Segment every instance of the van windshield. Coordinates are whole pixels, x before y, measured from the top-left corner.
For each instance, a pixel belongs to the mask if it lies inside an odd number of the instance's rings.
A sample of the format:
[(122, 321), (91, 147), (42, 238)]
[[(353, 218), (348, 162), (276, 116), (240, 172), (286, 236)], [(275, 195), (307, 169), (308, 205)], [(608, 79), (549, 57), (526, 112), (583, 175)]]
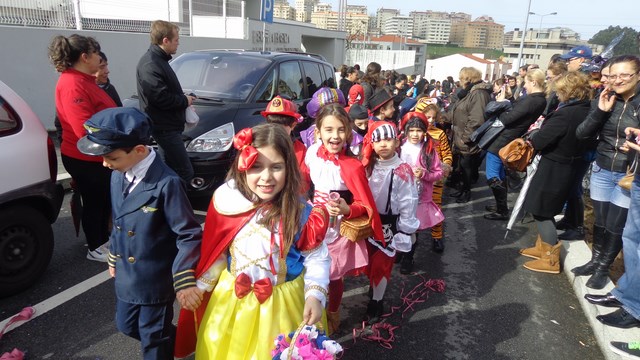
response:
[(271, 64), (271, 60), (258, 58), (235, 53), (214, 53), (194, 52), (180, 55), (170, 63), (176, 74), (183, 89), (187, 92), (192, 92), (198, 96), (215, 99), (235, 101), (245, 101)]

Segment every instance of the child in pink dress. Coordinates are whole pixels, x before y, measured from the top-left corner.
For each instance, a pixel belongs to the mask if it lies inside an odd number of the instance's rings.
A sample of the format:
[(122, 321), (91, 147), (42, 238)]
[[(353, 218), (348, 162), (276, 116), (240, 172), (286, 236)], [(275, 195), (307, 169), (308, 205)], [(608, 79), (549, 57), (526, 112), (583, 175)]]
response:
[[(417, 182), (419, 198), (417, 216), (420, 222), (419, 230), (424, 230), (440, 223), (444, 220), (444, 215), (438, 206), (433, 200), (433, 184), (442, 178), (443, 172), (437, 149), (437, 143), (427, 134), (428, 126), (428, 120), (424, 114), (419, 112), (410, 112), (404, 116), (401, 125), (403, 132), (403, 144), (400, 149), (400, 159), (411, 165)], [(416, 246), (415, 242), (410, 252), (403, 255), (400, 270), (402, 274), (409, 274), (413, 269), (413, 256)]]
[[(326, 204), (330, 216), (334, 218), (334, 224), (327, 232), (325, 239), (332, 259), (330, 272), (329, 297), (327, 316), (329, 332), (334, 332), (339, 327), (339, 307), (342, 299), (343, 287), (343, 277), (348, 274), (364, 273), (368, 262), (366, 240), (352, 241), (340, 235), (338, 230), (342, 219), (353, 219), (367, 214), (374, 232), (373, 238), (384, 241), (379, 215), (361, 162), (351, 155), (349, 148), (351, 141), (351, 122), (344, 108), (339, 104), (330, 104), (322, 107), (316, 118), (316, 136), (320, 139), (308, 148), (305, 159), (306, 166), (309, 170), (311, 180), (315, 188), (314, 205)], [(329, 195), (332, 191), (340, 194), (340, 200), (329, 201)]]

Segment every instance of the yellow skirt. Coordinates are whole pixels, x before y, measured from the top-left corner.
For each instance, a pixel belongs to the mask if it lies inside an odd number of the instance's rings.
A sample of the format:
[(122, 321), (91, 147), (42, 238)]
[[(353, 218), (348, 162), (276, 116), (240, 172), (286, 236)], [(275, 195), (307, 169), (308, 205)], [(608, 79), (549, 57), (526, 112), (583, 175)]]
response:
[(298, 276), (295, 280), (274, 286), (272, 295), (263, 304), (259, 303), (252, 291), (243, 298), (238, 300), (234, 290), (235, 280), (229, 272), (224, 270), (208, 304), (198, 331), (195, 359), (210, 359), (214, 360), (223, 359), (259, 359), (272, 360), (271, 351), (275, 348), (274, 341), (279, 334), (287, 335), (296, 329), (302, 321), (302, 317), (304, 306), (304, 285), (303, 276)]

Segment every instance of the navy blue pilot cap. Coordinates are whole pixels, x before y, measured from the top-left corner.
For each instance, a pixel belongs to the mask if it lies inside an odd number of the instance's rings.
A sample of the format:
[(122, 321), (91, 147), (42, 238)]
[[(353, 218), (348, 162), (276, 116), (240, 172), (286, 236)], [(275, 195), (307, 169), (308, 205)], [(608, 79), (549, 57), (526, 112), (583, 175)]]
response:
[(83, 124), (88, 134), (78, 141), (77, 146), (80, 152), (88, 155), (101, 156), (122, 148), (129, 148), (141, 144), (148, 144), (150, 139), (151, 131), (151, 126), (150, 121), (145, 113), (135, 108), (129, 107), (117, 107), (103, 110), (95, 114)]

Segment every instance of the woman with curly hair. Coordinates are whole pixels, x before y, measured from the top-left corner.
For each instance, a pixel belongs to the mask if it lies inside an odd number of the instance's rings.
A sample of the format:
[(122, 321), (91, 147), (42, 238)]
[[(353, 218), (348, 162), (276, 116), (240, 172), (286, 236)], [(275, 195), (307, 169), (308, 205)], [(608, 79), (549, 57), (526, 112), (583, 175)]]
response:
[(577, 161), (582, 158), (586, 144), (576, 136), (576, 129), (589, 113), (591, 93), (588, 76), (579, 72), (568, 72), (556, 80), (554, 87), (560, 102), (556, 110), (548, 115), (538, 132), (533, 135), (529, 141), (535, 151), (540, 153), (541, 157), (537, 170), (533, 177), (522, 208), (534, 217), (539, 234), (534, 247), (521, 250), (521, 255), (536, 259), (524, 264), (524, 267), (532, 271), (556, 274), (560, 272), (560, 247), (554, 222), (554, 216), (561, 212), (572, 185), (572, 180), (578, 170)]

